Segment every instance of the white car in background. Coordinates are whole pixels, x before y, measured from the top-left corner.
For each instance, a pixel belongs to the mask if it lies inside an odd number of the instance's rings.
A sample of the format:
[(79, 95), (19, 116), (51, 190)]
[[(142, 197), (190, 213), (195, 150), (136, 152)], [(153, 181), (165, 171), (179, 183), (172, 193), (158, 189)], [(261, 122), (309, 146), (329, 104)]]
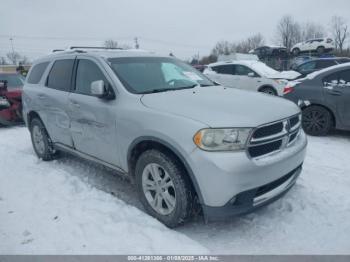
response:
[(297, 78), (300, 74), (294, 71), (289, 71), (279, 72), (271, 68), (265, 64), (259, 61), (245, 60), (240, 61), (220, 62), (209, 64), (203, 73), (212, 80), (224, 86), (229, 87), (261, 92), (273, 95), (283, 95), (283, 90), (289, 80)]
[(301, 42), (294, 45), (291, 49), (292, 53), (297, 56), (299, 53), (304, 52), (317, 52), (318, 54), (322, 54), (326, 52), (328, 52), (334, 49), (335, 48), (334, 43), (334, 41), (330, 38), (319, 38), (315, 39), (311, 39), (304, 42)]

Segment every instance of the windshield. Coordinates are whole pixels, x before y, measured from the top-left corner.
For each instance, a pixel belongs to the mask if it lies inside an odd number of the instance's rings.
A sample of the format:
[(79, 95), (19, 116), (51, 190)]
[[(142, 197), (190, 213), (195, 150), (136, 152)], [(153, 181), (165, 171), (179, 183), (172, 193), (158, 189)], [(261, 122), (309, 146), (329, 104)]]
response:
[(21, 75), (15, 74), (0, 74), (0, 80), (5, 81), (3, 80), (7, 81), (7, 87), (10, 88), (15, 88), (22, 87), (24, 83), (24, 79)]
[(140, 94), (160, 92), (190, 88), (197, 86), (210, 86), (215, 84), (199, 72), (192, 67), (176, 59), (172, 58), (148, 57), (126, 57), (122, 58), (112, 58), (108, 59), (111, 67), (121, 81), (128, 90), (133, 93)]

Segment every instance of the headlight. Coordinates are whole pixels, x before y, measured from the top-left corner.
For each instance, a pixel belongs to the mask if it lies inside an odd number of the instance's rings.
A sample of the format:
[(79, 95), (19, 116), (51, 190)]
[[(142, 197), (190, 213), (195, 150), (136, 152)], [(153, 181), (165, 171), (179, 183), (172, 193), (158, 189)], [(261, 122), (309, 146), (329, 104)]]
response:
[(244, 149), (251, 130), (251, 128), (220, 128), (216, 129), (203, 129), (197, 132), (194, 136), (193, 140), (196, 145), (203, 150), (210, 151), (235, 151)]
[(9, 102), (6, 98), (2, 97), (0, 97), (0, 107), (6, 107), (4, 108), (10, 107), (10, 103)]

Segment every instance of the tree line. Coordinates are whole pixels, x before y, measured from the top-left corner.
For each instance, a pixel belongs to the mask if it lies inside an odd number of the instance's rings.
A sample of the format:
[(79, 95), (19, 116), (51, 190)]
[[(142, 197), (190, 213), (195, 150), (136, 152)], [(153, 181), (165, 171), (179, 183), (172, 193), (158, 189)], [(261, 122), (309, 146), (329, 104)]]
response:
[[(321, 24), (312, 22), (302, 23), (298, 22), (290, 15), (284, 15), (278, 22), (276, 26), (273, 42), (277, 45), (285, 47), (289, 50), (297, 43), (315, 38), (321, 38), (329, 36), (333, 38), (335, 46), (335, 54), (345, 56), (350, 56), (350, 47), (345, 48), (345, 45), (349, 39), (350, 34), (347, 21), (344, 17), (338, 16), (333, 16), (330, 21), (328, 26), (328, 30)], [(206, 64), (216, 62), (219, 55), (227, 55), (233, 53), (247, 53), (251, 50), (264, 45), (266, 41), (263, 35), (259, 33), (257, 33), (243, 40), (235, 42), (230, 42), (225, 40), (217, 42), (211, 51), (210, 54), (201, 58), (194, 56), (192, 60), (200, 64)]]

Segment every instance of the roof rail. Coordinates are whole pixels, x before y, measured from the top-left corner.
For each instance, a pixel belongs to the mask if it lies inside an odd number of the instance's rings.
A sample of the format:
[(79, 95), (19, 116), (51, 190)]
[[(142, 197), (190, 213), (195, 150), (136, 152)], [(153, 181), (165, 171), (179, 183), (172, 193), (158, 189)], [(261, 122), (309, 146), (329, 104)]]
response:
[(71, 46), (69, 49), (73, 50), (78, 49), (94, 49), (109, 50), (123, 50), (123, 48), (114, 47), (108, 48), (110, 47), (99, 47), (83, 46)]

